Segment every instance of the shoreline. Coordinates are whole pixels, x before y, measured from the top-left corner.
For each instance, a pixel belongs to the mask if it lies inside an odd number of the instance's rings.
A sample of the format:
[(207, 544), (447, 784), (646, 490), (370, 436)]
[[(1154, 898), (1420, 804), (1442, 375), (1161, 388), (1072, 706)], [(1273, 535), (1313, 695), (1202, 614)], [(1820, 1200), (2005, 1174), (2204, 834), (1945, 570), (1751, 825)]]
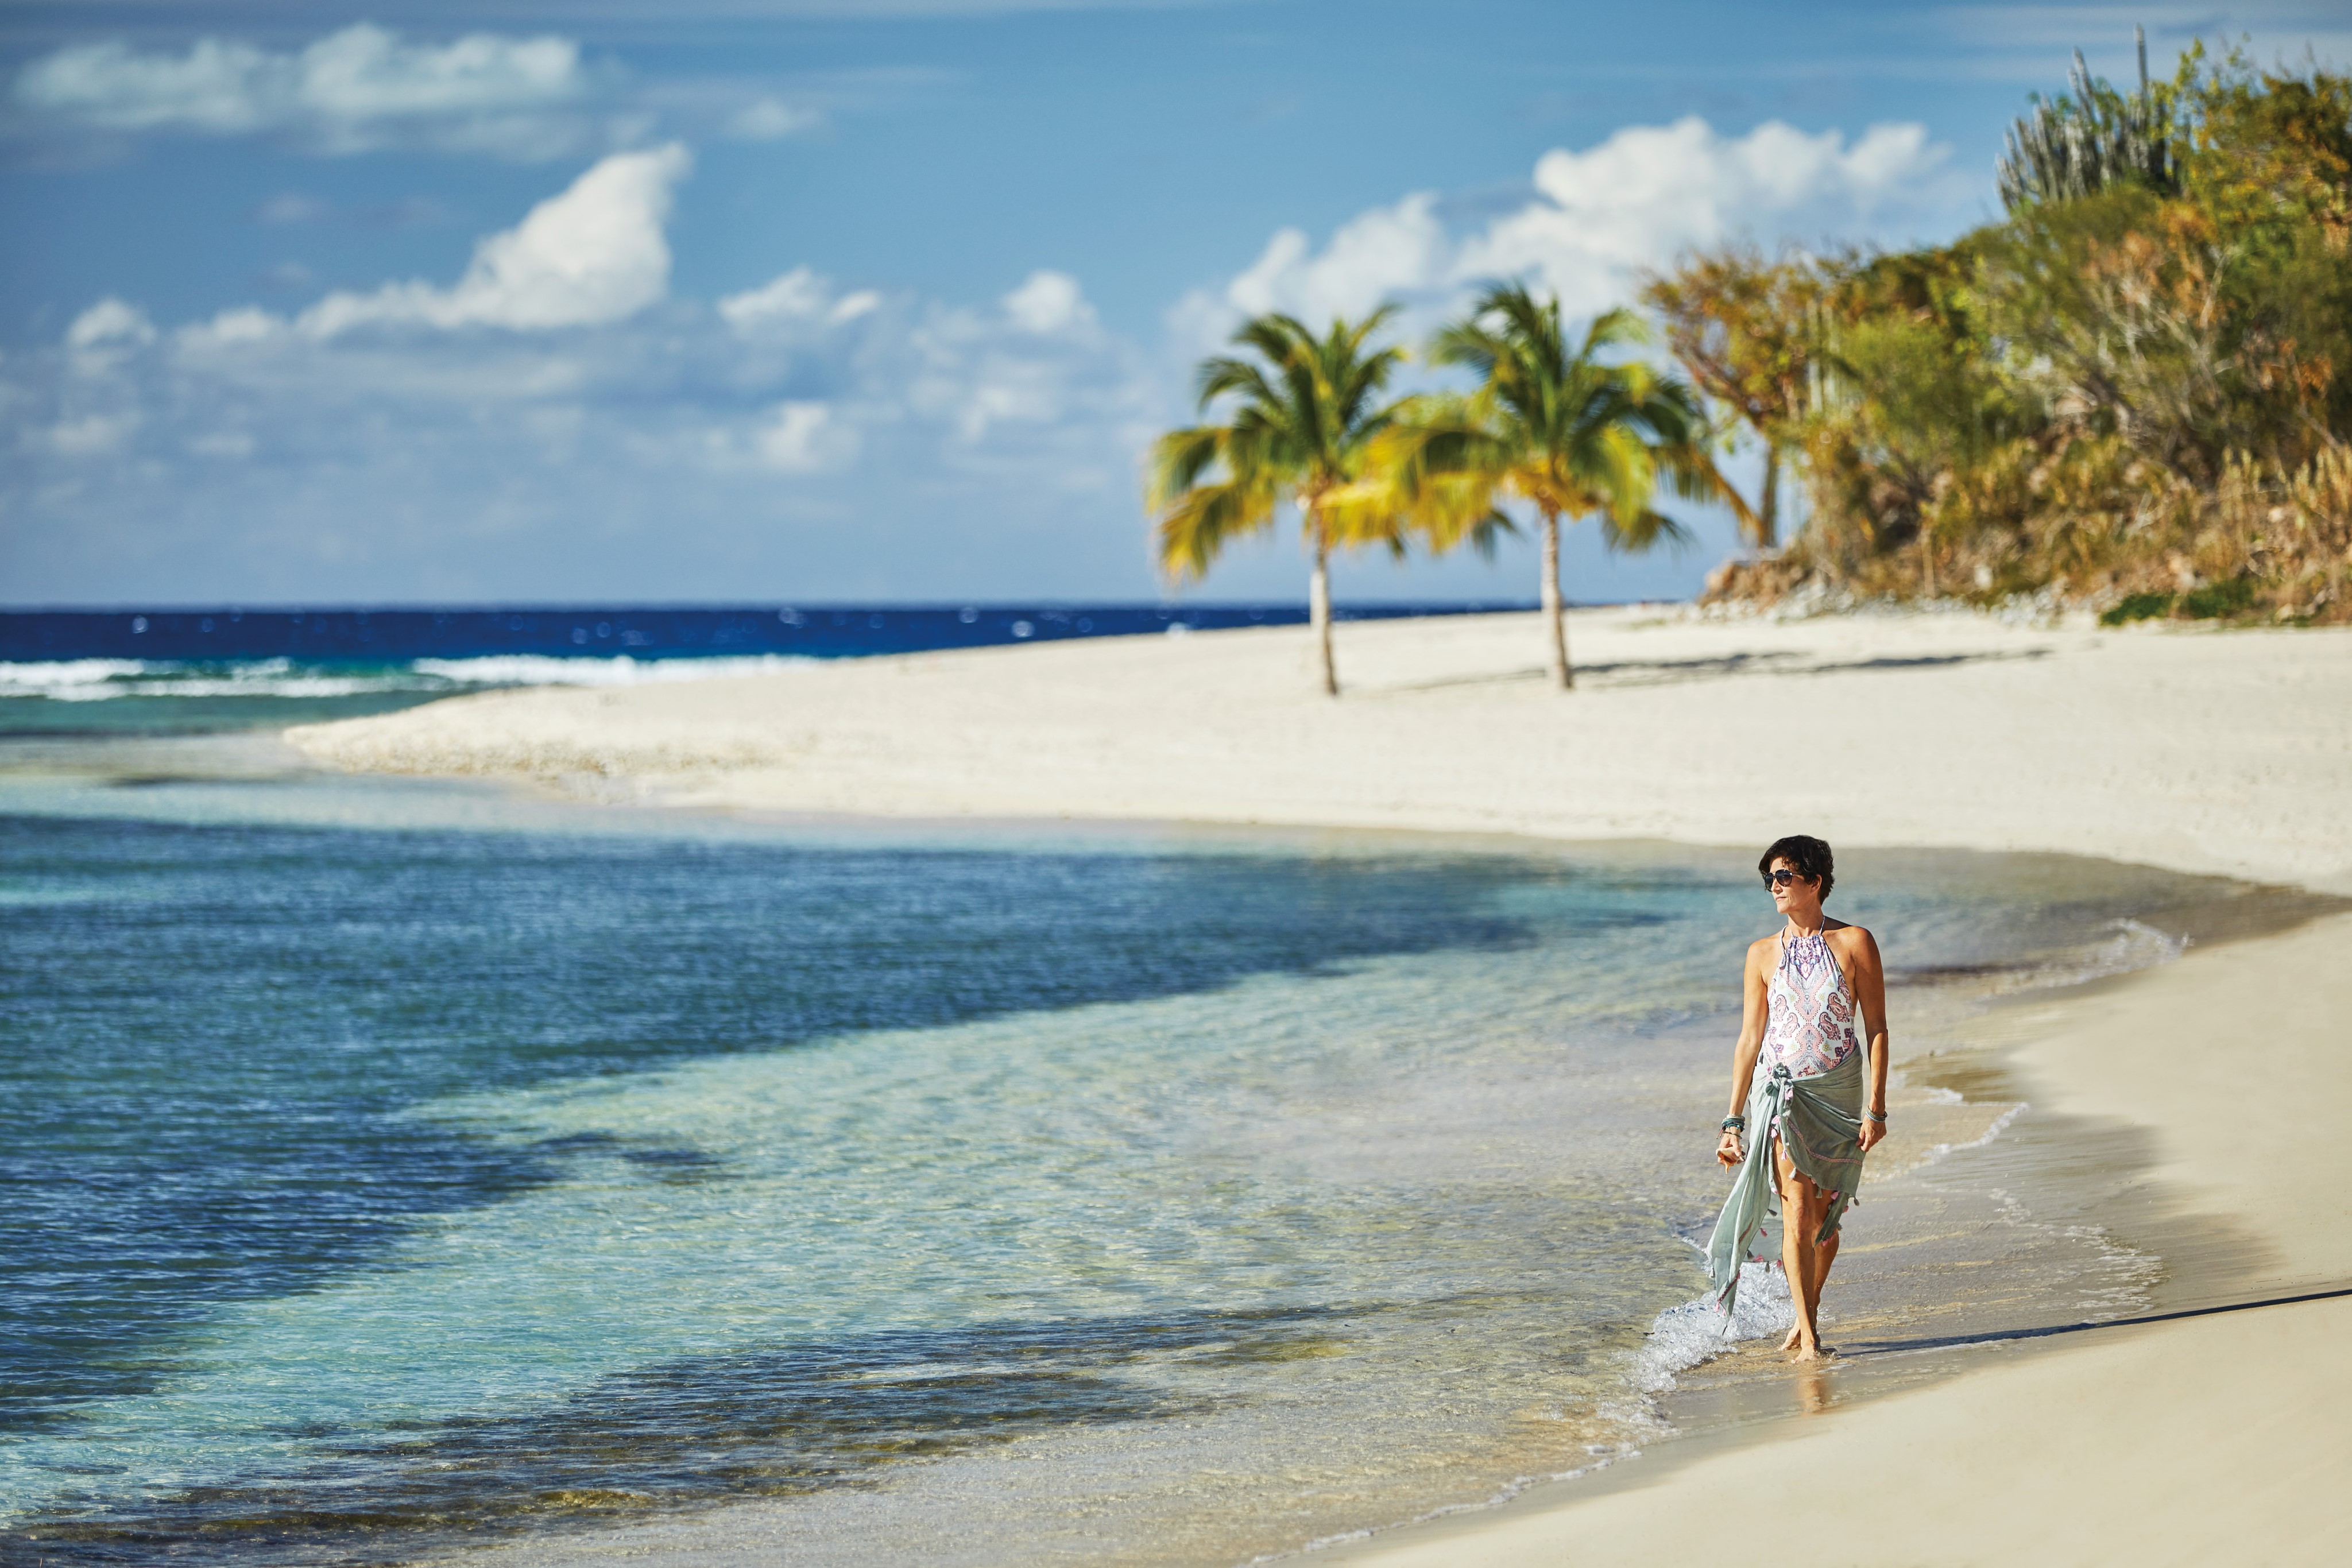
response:
[[(1564, 838), (1760, 843), (1791, 818), (1841, 844), (2058, 851), (2337, 894), (2352, 891), (2352, 635), (2318, 632), (2105, 632), (1919, 617), (1818, 622), (1665, 622), (1618, 611), (1572, 620), (1585, 684), (1565, 702), (1508, 663), (1532, 617), (1344, 629), (1341, 673), (1363, 672), (1351, 700), (1310, 699), (1284, 632), (1234, 632), (1125, 648), (1071, 645), (874, 661), (869, 667), (625, 693), (502, 693), (288, 735), (319, 760), (355, 769), (499, 778), (582, 799), (754, 812), (1045, 822), (1102, 818)], [(1751, 1524), (1809, 1486), (1827, 1496), (1823, 1526), (1902, 1561), (1965, 1563), (2021, 1550), (2048, 1561), (2177, 1560), (2258, 1543), (2263, 1561), (2318, 1560), (2320, 1473), (2352, 1455), (2327, 1415), (2352, 1396), (2352, 1375), (2307, 1359), (2352, 1320), (2352, 1301), (2264, 1308), (2259, 1332), (2237, 1314), (1941, 1353), (1968, 1372), (1826, 1406), (1817, 1418), (1732, 1424), (1486, 1507), (1328, 1544), (1297, 1560), (1394, 1564), (1650, 1562), (1683, 1550), (1813, 1558), (1820, 1542), (1778, 1544)], [(2173, 1287), (2194, 1293), (2193, 1274), (2332, 1284), (2352, 1278), (2352, 1213), (2328, 1200), (2324, 1153), (2349, 1073), (2325, 1049), (2352, 1012), (2352, 916), (2320, 914), (2284, 931), (2195, 947), (2176, 963), (1991, 1010), (1977, 1055), (2015, 1079), (2033, 1117), (2095, 1124), (2137, 1142), (2140, 1171), (2098, 1201), (2158, 1230), (2185, 1216), (2236, 1234), (2235, 1260), (2168, 1258)], [(1772, 790), (1771, 745), (1791, 727), (1854, 792)], [(2212, 1105), (2263, 1101), (2264, 1155), (2232, 1171), (2213, 1151)], [(1963, 1525), (1997, 1487), (2036, 1500), (2011, 1541)], [(2239, 1041), (2260, 1041), (2266, 1061), (2252, 1088), (2231, 1081)], [(1872, 1486), (1822, 1485), (1861, 1465)], [(2300, 1505), (2273, 1478), (2307, 1474)], [(2034, 1466), (2076, 1478), (2054, 1494)]]
[(1672, 619), (1638, 608), (1570, 614), (1580, 685), (1568, 696), (1545, 686), (1530, 614), (1349, 624), (1339, 650), (1348, 694), (1334, 703), (1310, 687), (1307, 634), (1288, 628), (875, 657), (742, 676), (616, 689), (527, 688), (458, 697), (375, 717), (289, 728), (286, 739), (320, 763), (350, 771), (501, 779), (592, 800), (893, 818), (1088, 818), (1489, 833), (1579, 841), (1655, 837), (1704, 846), (1769, 842), (1793, 820), (1838, 828), (1833, 844), (2046, 851), (2352, 894), (2352, 835), (2339, 821), (2352, 739), (2326, 716), (2352, 711), (2352, 631), (2105, 631), (2085, 624), (2033, 629), (1969, 615), (1857, 616), (1805, 621)]
[[(2045, 1563), (2334, 1562), (2332, 1480), (2352, 1451), (2340, 1415), (2352, 1378), (2336, 1348), (2352, 1322), (2352, 1299), (2338, 1296), (2168, 1321), (2113, 1322), (2094, 1332), (1902, 1353), (1941, 1363), (1923, 1386), (1839, 1395), (1832, 1385), (1853, 1363), (1833, 1364), (1817, 1409), (1807, 1375), (1790, 1371), (1798, 1407), (1780, 1416), (1694, 1433), (1570, 1480), (1543, 1482), (1479, 1512), (1382, 1530), (1296, 1559), (1367, 1568), (1513, 1568), (1532, 1563), (1632, 1564), (1729, 1550), (1763, 1563), (1817, 1562), (1823, 1541), (1782, 1539), (1754, 1526), (1800, 1500), (1822, 1536), (1907, 1563), (1965, 1564), (2020, 1556)], [(2293, 998), (2274, 983), (2352, 950), (2352, 915), (2335, 914), (2279, 932), (2193, 950), (2174, 963), (2097, 982), (2076, 995), (2031, 1000), (2022, 1017), (1999, 1019), (1981, 1047), (2018, 1077), (2045, 1123), (2090, 1123), (2147, 1136), (2147, 1165), (2118, 1191), (2103, 1194), (2108, 1224), (2135, 1214), (2144, 1233), (2173, 1231), (2153, 1314), (2352, 1287), (2352, 1218), (2320, 1178), (2332, 1109), (2307, 1101), (2284, 1116), (2278, 1165), (2233, 1178), (2229, 1155), (2196, 1134), (2221, 1069), (2213, 1062), (2158, 1087), (2116, 1066), (2151, 1039), (2231, 1010), (2239, 997), (2264, 996), (2246, 1022), (2330, 1091), (2352, 1087), (2352, 1072), (2326, 1061), (2329, 1030), (2296, 1026), (2352, 1015), (2352, 976)]]

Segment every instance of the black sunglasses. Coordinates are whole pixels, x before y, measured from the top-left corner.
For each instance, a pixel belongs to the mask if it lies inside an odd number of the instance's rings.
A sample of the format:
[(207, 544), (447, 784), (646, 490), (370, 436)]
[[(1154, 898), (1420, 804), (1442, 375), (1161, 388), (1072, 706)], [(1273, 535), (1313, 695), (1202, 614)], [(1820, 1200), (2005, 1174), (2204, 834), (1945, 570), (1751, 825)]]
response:
[(1799, 873), (1785, 869), (1780, 869), (1762, 873), (1762, 879), (1768, 886), (1787, 886), (1799, 880), (1811, 880), (1801, 876)]

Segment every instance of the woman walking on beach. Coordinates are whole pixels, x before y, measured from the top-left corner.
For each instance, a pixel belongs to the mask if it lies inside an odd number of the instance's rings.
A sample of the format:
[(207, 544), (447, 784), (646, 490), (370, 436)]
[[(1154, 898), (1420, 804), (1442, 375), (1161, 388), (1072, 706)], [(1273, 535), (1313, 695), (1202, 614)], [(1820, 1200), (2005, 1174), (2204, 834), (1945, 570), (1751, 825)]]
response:
[[(1742, 1262), (1756, 1257), (1777, 1213), (1781, 1222), (1780, 1252), (1796, 1315), (1785, 1345), (1801, 1362), (1822, 1357), (1817, 1325), (1821, 1290), (1838, 1250), (1841, 1218), (1858, 1182), (1864, 1153), (1885, 1136), (1888, 1047), (1882, 960), (1870, 931), (1826, 917), (1822, 907), (1835, 881), (1831, 847), (1819, 839), (1796, 834), (1773, 842), (1758, 865), (1784, 924), (1780, 931), (1750, 944), (1745, 962), (1743, 1024), (1735, 1052), (1732, 1092), (1716, 1157), (1738, 1173), (1710, 1242), (1708, 1262), (1718, 1308), (1728, 1315), (1735, 1305)], [(1869, 1042), (1866, 1059), (1855, 1034), (1857, 1012)]]

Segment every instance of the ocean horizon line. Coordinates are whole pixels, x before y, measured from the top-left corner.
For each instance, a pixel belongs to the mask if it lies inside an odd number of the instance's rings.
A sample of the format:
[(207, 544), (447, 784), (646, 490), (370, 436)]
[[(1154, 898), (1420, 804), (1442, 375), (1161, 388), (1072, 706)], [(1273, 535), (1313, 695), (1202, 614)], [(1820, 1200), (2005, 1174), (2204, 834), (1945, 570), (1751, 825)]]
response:
[[(542, 613), (587, 609), (654, 611), (880, 608), (959, 610), (966, 607), (1009, 609), (1120, 608), (1163, 611), (1304, 608), (1305, 596), (1292, 599), (1161, 600), (1046, 596), (1029, 598), (931, 596), (881, 598), (641, 599), (630, 600), (491, 598), (450, 600), (121, 601), (105, 602), (63, 601), (0, 604), (0, 617), (53, 614), (364, 613), (517, 612)], [(1348, 600), (1355, 606), (1378, 609), (1507, 610), (1539, 608), (1537, 599), (1364, 598)], [(1564, 601), (1570, 609), (1681, 601), (1672, 596), (1639, 595), (1623, 598)]]
[[(561, 658), (663, 659), (774, 654), (824, 658), (931, 651), (1042, 641), (1304, 624), (1308, 609), (1300, 601), (797, 601), (541, 603), (478, 602), (327, 606), (148, 605), (0, 610), (0, 664), (111, 660), (174, 664), (213, 664), (269, 659), (345, 664), (527, 654)], [(1511, 600), (1370, 601), (1334, 607), (1335, 622), (1534, 612), (1534, 602)]]

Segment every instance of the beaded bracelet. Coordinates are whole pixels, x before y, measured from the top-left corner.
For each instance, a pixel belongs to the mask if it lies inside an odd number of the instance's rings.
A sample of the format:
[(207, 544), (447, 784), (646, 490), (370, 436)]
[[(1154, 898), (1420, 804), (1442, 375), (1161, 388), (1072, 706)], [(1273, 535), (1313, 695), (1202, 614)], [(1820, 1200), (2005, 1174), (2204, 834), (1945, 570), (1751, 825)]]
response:
[(1865, 1111), (1865, 1114), (1871, 1122), (1883, 1125), (1886, 1123), (1887, 1117), (1885, 1112), (1871, 1112)]
[(1736, 1114), (1727, 1117), (1721, 1123), (1721, 1129), (1725, 1131), (1744, 1131), (1747, 1123), (1744, 1115)]

